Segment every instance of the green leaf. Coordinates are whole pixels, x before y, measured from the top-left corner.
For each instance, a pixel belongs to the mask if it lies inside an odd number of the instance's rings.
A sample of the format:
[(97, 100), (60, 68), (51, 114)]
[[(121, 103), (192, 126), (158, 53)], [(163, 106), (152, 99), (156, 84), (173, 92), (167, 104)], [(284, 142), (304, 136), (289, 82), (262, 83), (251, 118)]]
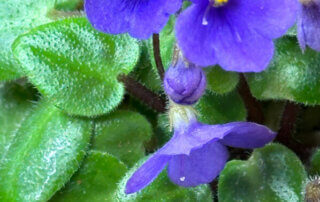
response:
[[(175, 43), (176, 41), (175, 36), (175, 32), (174, 28), (175, 24), (175, 17), (172, 15), (169, 20), (167, 24), (164, 28), (160, 33), (159, 35), (160, 41), (160, 51), (161, 57), (163, 64), (165, 70), (171, 65), (173, 56)], [(153, 44), (152, 39), (150, 39), (148, 45), (149, 53), (153, 67), (157, 70), (156, 65), (153, 55), (154, 57), (153, 48)]]
[(149, 122), (140, 114), (135, 112), (118, 110), (107, 116), (96, 121), (95, 136), (92, 148), (96, 150), (105, 151), (117, 157), (122, 161), (128, 165), (131, 166), (138, 160), (144, 156), (145, 156), (145, 151), (143, 143), (147, 141), (151, 138), (152, 128)]
[(46, 103), (41, 103), (32, 114), (28, 116), (15, 133), (11, 142), (7, 144), (8, 149), (3, 153), (1, 150), (0, 175), (1, 182), (0, 185), (0, 201), (46, 201), (69, 180), (73, 173), (77, 170), (80, 163), (83, 158), (90, 139), (92, 128), (91, 121), (73, 118), (68, 117), (55, 107)]
[(35, 93), (31, 86), (27, 84), (26, 85), (13, 82), (11, 83), (0, 83), (0, 143), (0, 162), (2, 157), (2, 156), (8, 149), (7, 145), (11, 142), (14, 137), (14, 132), (28, 114), (32, 111), (33, 107), (32, 101), (36, 101)]
[(301, 162), (295, 154), (284, 146), (277, 144), (270, 144), (263, 148), (255, 150), (248, 161), (233, 160), (229, 162), (221, 173), (219, 179), (218, 194), (220, 202), (231, 202), (235, 201), (244, 202), (250, 201), (273, 202), (282, 202), (286, 201), (295, 202), (303, 201), (303, 191), (306, 178), (306, 173)]
[(136, 166), (132, 168), (127, 172), (126, 176), (122, 179), (118, 185), (118, 189), (114, 195), (114, 201), (119, 202), (117, 201), (126, 202), (147, 202), (154, 201), (175, 202), (179, 201), (188, 202), (192, 202), (196, 201), (203, 202), (212, 202), (212, 197), (209, 185), (202, 185), (192, 188), (186, 188), (178, 186), (172, 183), (167, 176), (166, 170), (164, 171), (150, 184), (145, 188), (138, 192), (133, 194), (127, 195), (124, 192), (126, 183), (136, 169), (140, 167), (146, 158), (144, 158), (136, 164)]
[(155, 92), (163, 91), (162, 90), (162, 83), (157, 71), (156, 67), (153, 68), (150, 58), (154, 56), (153, 55), (149, 55), (150, 53), (148, 52), (147, 43), (149, 43), (144, 41), (140, 43), (141, 49), (141, 51), (139, 61), (136, 66), (134, 71), (132, 72), (132, 76), (141, 83), (145, 85), (146, 87)]
[(204, 68), (204, 69), (206, 73), (207, 81), (207, 89), (215, 93), (222, 94), (224, 94), (234, 90), (237, 85), (239, 81), (239, 76), (237, 73), (233, 72), (228, 72), (224, 70), (220, 67), (218, 66), (214, 66), (216, 67), (212, 67)]
[(239, 94), (235, 91), (232, 92), (224, 95), (218, 95), (208, 92), (199, 100), (195, 107), (199, 114), (199, 120), (204, 123), (211, 124), (218, 124), (230, 122), (235, 121), (246, 121), (246, 109), (242, 100)]
[(122, 100), (124, 93), (124, 88), (123, 84), (118, 82), (117, 78), (119, 74), (128, 74), (134, 67), (138, 59), (139, 53), (139, 47), (135, 39), (130, 38), (126, 35), (107, 35), (94, 30), (85, 18), (71, 18), (41, 26), (18, 38), (13, 45), (13, 50), (15, 55), (20, 61), (29, 79), (49, 101), (53, 103), (70, 114), (89, 116), (94, 116), (109, 112), (117, 106)]
[(11, 49), (11, 45), (17, 37), (30, 29), (39, 25), (49, 22), (51, 20), (47, 17), (47, 13), (54, 8), (55, 0), (1, 0), (0, 3), (0, 69), (0, 80), (9, 80), (20, 77), (23, 73), (19, 64), (13, 56)]
[(81, 5), (82, 3), (83, 5), (83, 0), (56, 0), (55, 8), (59, 10), (68, 11), (73, 11), (78, 9)]
[(122, 163), (116, 158), (107, 153), (103, 153), (98, 151), (91, 151), (87, 157), (82, 164), (80, 169), (71, 179), (69, 183), (50, 200), (51, 202), (66, 201), (89, 202), (87, 201), (95, 202), (99, 202), (104, 201), (108, 202), (112, 201), (114, 197), (111, 193), (115, 191), (117, 187), (117, 183), (123, 176), (127, 170), (126, 166)]
[(310, 169), (310, 174), (315, 175), (320, 175), (320, 149), (317, 149), (313, 155), (312, 154)]
[(288, 37), (278, 40), (276, 53), (272, 62), (267, 70), (261, 73), (256, 73), (248, 74), (248, 81), (253, 95), (259, 99), (285, 99), (309, 105), (320, 104), (320, 53), (314, 51), (310, 49), (308, 49), (303, 53), (299, 47), (296, 39)]

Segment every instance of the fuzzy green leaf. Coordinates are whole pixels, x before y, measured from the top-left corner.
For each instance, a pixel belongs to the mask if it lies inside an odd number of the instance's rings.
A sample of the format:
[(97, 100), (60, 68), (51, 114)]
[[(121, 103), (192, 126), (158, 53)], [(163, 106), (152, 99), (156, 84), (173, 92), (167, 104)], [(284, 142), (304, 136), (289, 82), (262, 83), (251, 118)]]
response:
[(93, 141), (93, 149), (107, 152), (117, 157), (125, 163), (131, 166), (138, 160), (145, 155), (145, 151), (143, 143), (151, 138), (152, 130), (150, 123), (141, 115), (135, 112), (119, 110), (103, 118), (101, 118), (96, 122), (95, 137)]
[(303, 201), (303, 191), (306, 178), (306, 173), (302, 164), (298, 157), (291, 151), (282, 145), (276, 144), (270, 144), (263, 148), (255, 150), (248, 161), (233, 160), (229, 162), (221, 173), (219, 179), (218, 194), (220, 202), (231, 202), (235, 201), (244, 202), (250, 201), (273, 202), (284, 202), (282, 201), (298, 202)]
[(204, 68), (204, 69), (206, 73), (207, 81), (207, 89), (215, 93), (222, 94), (224, 94), (234, 90), (237, 85), (239, 81), (239, 76), (237, 73), (233, 72), (228, 72), (224, 70), (218, 66), (214, 66), (216, 67), (212, 67)]
[(199, 100), (195, 107), (199, 113), (199, 121), (209, 124), (218, 124), (230, 122), (235, 121), (245, 121), (247, 113), (243, 102), (239, 94), (235, 91), (224, 95), (218, 95), (208, 92)]
[(320, 53), (314, 51), (310, 49), (308, 49), (303, 53), (298, 44), (295, 38), (286, 37), (277, 41), (277, 50), (273, 60), (267, 70), (261, 73), (256, 73), (248, 74), (248, 81), (253, 95), (259, 99), (282, 99), (289, 100), (309, 105), (320, 104)]
[(19, 64), (13, 56), (11, 49), (11, 45), (17, 37), (30, 29), (39, 25), (44, 24), (52, 20), (47, 17), (47, 13), (51, 11), (54, 7), (55, 0), (1, 0), (0, 3), (0, 69), (0, 80), (8, 80), (20, 77), (23, 73)]
[(52, 202), (62, 202), (66, 201), (89, 202), (87, 201), (96, 202), (100, 202), (104, 201), (108, 202), (112, 201), (114, 197), (111, 193), (116, 190), (118, 181), (122, 178), (127, 170), (126, 166), (122, 163), (116, 158), (107, 153), (96, 151), (91, 151), (87, 157), (82, 164), (80, 169), (71, 179), (69, 183), (50, 200)]
[(313, 175), (318, 175), (319, 177), (320, 173), (320, 149), (319, 149), (317, 150), (316, 150), (314, 154), (312, 156), (311, 160), (310, 173)]
[(14, 137), (14, 132), (28, 114), (32, 111), (33, 107), (32, 101), (36, 100), (35, 93), (31, 86), (27, 84), (25, 85), (17, 83), (1, 83), (0, 86), (0, 146), (0, 152), (1, 150), (0, 158), (0, 162), (3, 154), (8, 149), (7, 145), (8, 146)]
[(119, 74), (128, 74), (134, 67), (138, 59), (139, 53), (139, 47), (135, 39), (130, 38), (126, 35), (107, 35), (94, 30), (85, 18), (71, 18), (41, 26), (18, 38), (13, 45), (13, 50), (15, 55), (21, 63), (29, 79), (49, 101), (70, 114), (89, 116), (98, 115), (109, 112), (117, 106), (122, 100), (124, 93), (124, 85), (116, 80)]
[(8, 150), (1, 151), (0, 172), (0, 201), (46, 201), (69, 180), (73, 173), (77, 170), (80, 163), (83, 158), (90, 139), (92, 129), (92, 125), (90, 121), (73, 118), (68, 117), (55, 107), (46, 103), (39, 104), (36, 110), (25, 119), (17, 131), (14, 131), (14, 138), (7, 144)]

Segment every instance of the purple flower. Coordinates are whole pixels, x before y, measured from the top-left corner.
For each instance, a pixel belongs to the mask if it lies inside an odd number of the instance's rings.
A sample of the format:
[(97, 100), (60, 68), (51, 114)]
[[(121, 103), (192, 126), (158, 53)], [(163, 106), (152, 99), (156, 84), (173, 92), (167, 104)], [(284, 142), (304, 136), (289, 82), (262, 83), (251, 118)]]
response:
[(176, 12), (181, 6), (182, 0), (85, 0), (85, 10), (88, 18), (91, 23), (96, 29), (106, 33), (113, 34), (128, 33), (135, 38), (146, 39), (150, 37), (154, 33), (159, 33), (166, 23), (170, 15)]
[(277, 38), (285, 34), (288, 29), (295, 23), (297, 7), (298, 4), (296, 0), (190, 0), (194, 3), (180, 15), (176, 23), (176, 33), (178, 44), (187, 59), (196, 64), (202, 66), (206, 66), (218, 64), (226, 70), (241, 72), (258, 72), (264, 70), (269, 63), (273, 55), (274, 49), (273, 39)]
[(307, 45), (313, 49), (317, 51), (320, 51), (320, 0), (300, 0), (301, 3), (299, 7), (298, 23), (297, 24), (298, 38), (300, 46), (304, 51)]
[(187, 64), (181, 59), (179, 59), (176, 65), (169, 67), (165, 74), (164, 81), (164, 88), (167, 94), (170, 98), (172, 100), (176, 103), (186, 105), (190, 105), (196, 103), (203, 94), (205, 90), (206, 86), (206, 78), (205, 74), (201, 68), (196, 66), (192, 64)]
[(176, 184), (185, 187), (196, 186), (200, 184), (208, 183), (215, 179), (226, 164), (229, 154), (226, 146), (242, 148), (254, 148), (261, 147), (274, 139), (275, 133), (264, 126), (253, 123), (243, 122), (236, 122), (219, 125), (206, 125), (198, 122), (191, 107), (174, 104), (170, 111), (170, 117), (172, 118), (175, 131), (171, 140), (159, 150), (150, 157), (130, 178), (127, 183), (125, 192), (128, 194), (136, 192), (142, 189), (152, 182), (163, 169), (168, 165), (167, 170), (169, 178)]

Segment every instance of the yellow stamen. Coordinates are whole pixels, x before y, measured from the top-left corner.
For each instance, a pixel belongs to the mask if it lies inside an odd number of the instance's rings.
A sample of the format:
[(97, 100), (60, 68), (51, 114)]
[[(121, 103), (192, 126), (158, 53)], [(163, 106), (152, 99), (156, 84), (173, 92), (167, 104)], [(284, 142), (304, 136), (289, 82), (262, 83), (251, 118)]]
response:
[(217, 7), (221, 6), (229, 2), (227, 1), (229, 0), (214, 0), (214, 6)]

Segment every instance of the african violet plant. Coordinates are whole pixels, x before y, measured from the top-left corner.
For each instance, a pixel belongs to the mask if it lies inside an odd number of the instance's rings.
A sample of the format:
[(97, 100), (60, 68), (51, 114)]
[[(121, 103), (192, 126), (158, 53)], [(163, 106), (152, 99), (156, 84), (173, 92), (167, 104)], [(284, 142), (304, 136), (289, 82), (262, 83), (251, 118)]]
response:
[(243, 201), (320, 201), (320, 141), (319, 130), (320, 120), (320, 0), (84, 0), (1, 0), (0, 5), (0, 164), (0, 201), (118, 201), (169, 201), (220, 201), (224, 202)]

